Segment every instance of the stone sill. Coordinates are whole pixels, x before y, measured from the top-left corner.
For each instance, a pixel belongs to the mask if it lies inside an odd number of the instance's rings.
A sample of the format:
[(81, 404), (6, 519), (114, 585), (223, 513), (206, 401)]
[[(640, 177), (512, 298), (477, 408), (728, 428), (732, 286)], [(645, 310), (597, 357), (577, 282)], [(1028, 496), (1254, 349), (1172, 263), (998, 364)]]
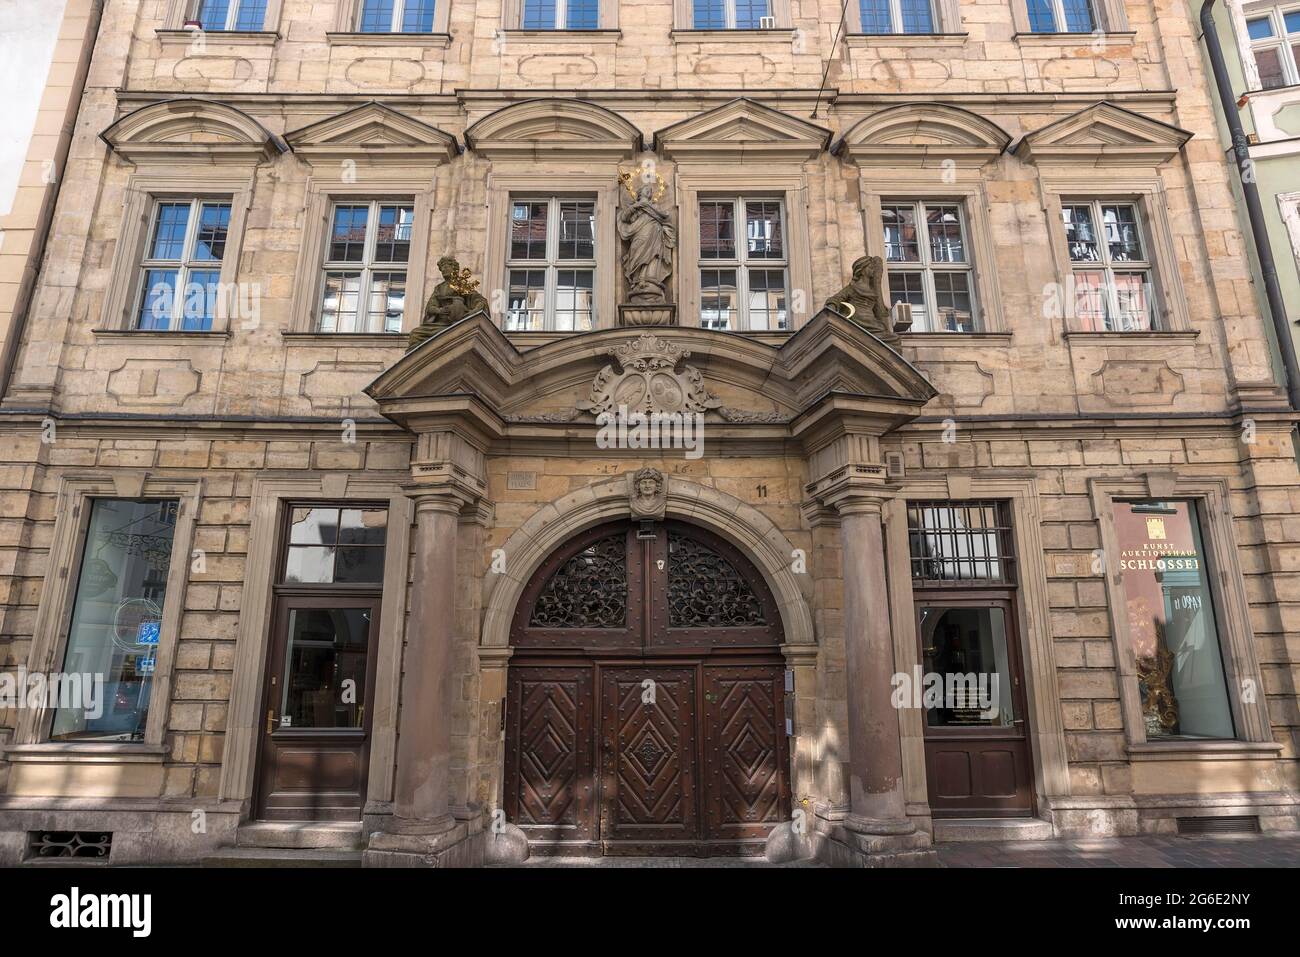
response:
[(164, 47), (193, 44), (200, 35), (206, 45), (272, 45), (280, 39), (280, 33), (273, 31), (250, 31), (159, 29), (155, 34)]
[(427, 46), (445, 48), (450, 44), (451, 36), (447, 33), (385, 33), (353, 32), (326, 32), (326, 38), (328, 45), (383, 46)]
[(1013, 332), (989, 331), (968, 333), (923, 331), (899, 333), (904, 344), (925, 344), (959, 345), (969, 342), (998, 345), (1009, 345), (1013, 337)]
[(203, 343), (221, 345), (222, 341), (230, 337), (230, 332), (226, 330), (200, 331), (196, 330), (186, 331), (107, 329), (96, 329), (91, 332), (98, 339), (124, 341), (139, 339), (171, 340), (180, 343)]
[(1227, 760), (1259, 760), (1279, 757), (1283, 746), (1274, 742), (1257, 742), (1187, 739), (1183, 740), (1137, 743), (1128, 744), (1127, 749), (1131, 761)]
[(146, 764), (163, 764), (166, 752), (165, 746), (134, 742), (46, 742), (37, 744), (21, 745), (11, 745), (4, 750), (5, 757), (10, 763), (105, 764), (131, 763)]
[(710, 30), (676, 29), (670, 31), (670, 37), (676, 42), (743, 42), (747, 43), (764, 40), (792, 42), (795, 34), (795, 29), (778, 27), (771, 29), (736, 29)]
[(281, 332), (288, 345), (299, 346), (373, 346), (387, 348), (406, 345), (406, 333), (332, 333), (310, 332)]
[(1103, 45), (1113, 42), (1126, 42), (1130, 44), (1135, 40), (1136, 31), (1118, 31), (1099, 34), (1095, 32), (1082, 33), (1078, 32), (1057, 32), (1053, 33), (1019, 32), (1012, 35), (1013, 42), (1047, 46), (1091, 46), (1101, 40)]
[(569, 30), (507, 29), (501, 33), (508, 40), (517, 40), (525, 42), (558, 43), (616, 43), (621, 39), (622, 33), (619, 29)]
[(1064, 336), (1068, 344), (1076, 340), (1082, 343), (1121, 343), (1143, 345), (1163, 345), (1181, 341), (1190, 342), (1199, 338), (1200, 330), (1162, 330), (1138, 332), (1099, 332), (1078, 330), (1065, 332)]
[(868, 49), (885, 46), (903, 46), (964, 45), (968, 42), (969, 33), (957, 33), (896, 34), (854, 33), (845, 34), (845, 41), (851, 49)]

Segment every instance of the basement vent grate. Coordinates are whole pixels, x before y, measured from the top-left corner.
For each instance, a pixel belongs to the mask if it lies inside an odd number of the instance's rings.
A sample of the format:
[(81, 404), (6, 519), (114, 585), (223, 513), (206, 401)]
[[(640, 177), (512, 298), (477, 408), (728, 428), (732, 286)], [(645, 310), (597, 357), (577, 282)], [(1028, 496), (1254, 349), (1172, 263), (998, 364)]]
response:
[(76, 831), (35, 831), (29, 833), (28, 850), (28, 859), (58, 859), (63, 858), (108, 859), (111, 851), (112, 839), (112, 832)]
[(1208, 816), (1180, 817), (1176, 819), (1178, 834), (1183, 835), (1214, 834), (1239, 834), (1260, 833), (1259, 816), (1235, 815), (1237, 816)]

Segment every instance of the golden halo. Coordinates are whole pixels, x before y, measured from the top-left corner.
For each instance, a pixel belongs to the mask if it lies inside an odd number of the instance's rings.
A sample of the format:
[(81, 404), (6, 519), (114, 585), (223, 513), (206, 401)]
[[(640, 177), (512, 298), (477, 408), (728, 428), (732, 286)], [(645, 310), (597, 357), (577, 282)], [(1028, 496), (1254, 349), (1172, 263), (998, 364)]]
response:
[[(631, 198), (635, 200), (637, 192), (631, 182), (638, 173), (626, 171), (620, 169), (618, 177)], [(656, 189), (652, 197), (654, 202), (658, 202), (667, 191), (667, 183), (659, 173), (655, 171)]]

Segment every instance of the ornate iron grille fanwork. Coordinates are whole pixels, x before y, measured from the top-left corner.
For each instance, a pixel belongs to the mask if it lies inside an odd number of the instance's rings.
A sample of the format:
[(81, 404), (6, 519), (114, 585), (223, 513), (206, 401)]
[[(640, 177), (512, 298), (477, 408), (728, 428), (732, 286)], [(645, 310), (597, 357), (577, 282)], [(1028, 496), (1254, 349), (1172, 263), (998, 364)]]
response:
[(545, 584), (535, 603), (529, 625), (536, 628), (623, 628), (626, 623), (628, 592), (625, 535), (621, 533), (600, 539), (565, 562)]
[(716, 552), (698, 541), (669, 532), (668, 589), (669, 627), (676, 628), (741, 627), (766, 625), (761, 601), (749, 584), (728, 561)]
[(112, 832), (71, 832), (37, 831), (29, 833), (28, 850), (28, 858), (84, 858), (107, 859), (110, 855), (112, 839)]
[(979, 586), (1015, 584), (1015, 561), (1011, 527), (1005, 503), (996, 501), (932, 501), (908, 503), (908, 517), (911, 572), (914, 583)]

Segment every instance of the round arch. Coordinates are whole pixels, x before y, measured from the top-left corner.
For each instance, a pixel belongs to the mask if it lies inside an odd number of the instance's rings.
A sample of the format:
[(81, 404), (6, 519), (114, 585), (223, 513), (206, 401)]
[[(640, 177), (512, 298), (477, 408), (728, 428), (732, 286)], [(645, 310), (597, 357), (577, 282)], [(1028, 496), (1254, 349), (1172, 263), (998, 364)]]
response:
[[(792, 567), (793, 545), (763, 513), (728, 494), (672, 476), (666, 476), (666, 516), (710, 530), (738, 548), (753, 565), (772, 592), (780, 615), (786, 646), (811, 646), (815, 644), (812, 619), (803, 585)], [(539, 509), (512, 534), (502, 547), (506, 558), (506, 572), (489, 575), (481, 648), (509, 648), (510, 628), (517, 604), (529, 580), (550, 554), (578, 533), (605, 521), (631, 517), (626, 476), (618, 476), (579, 490)]]

